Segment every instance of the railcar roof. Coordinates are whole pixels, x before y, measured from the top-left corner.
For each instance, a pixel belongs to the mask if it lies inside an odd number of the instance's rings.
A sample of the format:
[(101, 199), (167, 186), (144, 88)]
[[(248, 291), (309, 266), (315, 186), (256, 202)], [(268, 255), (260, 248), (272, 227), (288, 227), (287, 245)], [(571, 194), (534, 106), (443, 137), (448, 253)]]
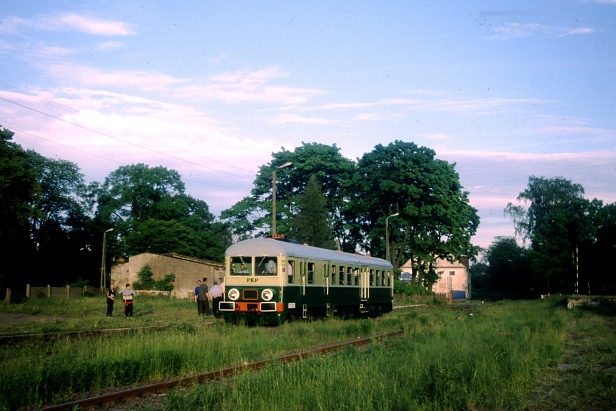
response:
[(385, 260), (373, 257), (330, 250), (304, 245), (276, 240), (271, 238), (260, 238), (242, 241), (230, 246), (225, 253), (226, 256), (276, 256), (281, 255), (299, 258), (299, 257), (317, 260), (324, 260), (332, 262), (374, 266), (392, 270), (393, 266)]

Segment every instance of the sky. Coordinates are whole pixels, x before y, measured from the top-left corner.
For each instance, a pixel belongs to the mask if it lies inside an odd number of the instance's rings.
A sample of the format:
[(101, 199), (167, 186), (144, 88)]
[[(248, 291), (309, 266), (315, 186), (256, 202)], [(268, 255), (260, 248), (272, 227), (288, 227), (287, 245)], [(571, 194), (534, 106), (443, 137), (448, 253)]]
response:
[(285, 149), (291, 151), (305, 143), (336, 144), (343, 156), (355, 161), (378, 146), (401, 140), (434, 149), (437, 158), (454, 163), (462, 184), (482, 221), (472, 243), (486, 248), (499, 236), (514, 236), (513, 224), (502, 210), (526, 188), (529, 176), (562, 177), (585, 187), (586, 198), (616, 203), (616, 0), (450, 1), (411, 2), (399, 1), (120, 1), (0, 0), (0, 125), (16, 132), (13, 141), (46, 157), (77, 163), (87, 182), (102, 181), (120, 166), (141, 163), (179, 171), (189, 195), (205, 201), (216, 216), (249, 194), (259, 167), (272, 161), (272, 154)]

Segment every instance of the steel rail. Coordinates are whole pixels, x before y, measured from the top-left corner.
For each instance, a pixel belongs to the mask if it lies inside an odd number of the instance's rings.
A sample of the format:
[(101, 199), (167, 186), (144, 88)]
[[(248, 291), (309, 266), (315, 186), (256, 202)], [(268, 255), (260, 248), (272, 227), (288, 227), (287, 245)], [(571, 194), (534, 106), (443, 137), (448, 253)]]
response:
[(403, 334), (403, 330), (397, 330), (392, 332), (335, 343), (300, 352), (280, 356), (272, 359), (257, 361), (237, 366), (191, 376), (186, 376), (125, 390), (57, 405), (43, 407), (40, 411), (55, 411), (93, 408), (137, 398), (150, 394), (159, 394), (174, 389), (202, 384), (233, 376), (248, 371), (260, 370), (268, 365), (280, 363), (281, 364), (298, 361), (318, 355), (342, 349), (347, 346), (359, 346), (390, 337), (395, 337)]

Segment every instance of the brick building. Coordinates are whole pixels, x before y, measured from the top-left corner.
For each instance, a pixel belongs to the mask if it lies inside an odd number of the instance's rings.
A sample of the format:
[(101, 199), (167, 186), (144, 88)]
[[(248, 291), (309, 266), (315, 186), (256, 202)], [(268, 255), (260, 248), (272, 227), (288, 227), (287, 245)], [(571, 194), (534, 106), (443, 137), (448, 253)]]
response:
[(208, 283), (211, 287), (214, 281), (220, 282), (224, 281), (224, 264), (183, 256), (177, 254), (171, 253), (161, 255), (149, 253), (142, 253), (142, 254), (131, 256), (128, 261), (114, 265), (111, 270), (111, 281), (116, 284), (119, 290), (123, 289), (126, 283), (132, 284), (139, 280), (138, 274), (145, 265), (149, 265), (152, 271), (154, 280), (161, 280), (168, 274), (175, 274), (174, 288), (170, 295), (177, 298), (192, 298), (197, 280), (208, 278)]

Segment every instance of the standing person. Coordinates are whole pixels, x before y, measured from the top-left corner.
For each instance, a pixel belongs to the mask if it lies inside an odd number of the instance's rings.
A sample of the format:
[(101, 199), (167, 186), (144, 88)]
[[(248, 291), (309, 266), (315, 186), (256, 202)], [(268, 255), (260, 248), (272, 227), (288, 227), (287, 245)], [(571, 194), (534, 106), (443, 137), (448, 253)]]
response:
[(203, 280), (198, 289), (198, 314), (203, 316), (209, 315), (209, 288), (207, 284), (207, 278), (203, 278)]
[(218, 284), (218, 282), (214, 281), (214, 284), (209, 293), (212, 298), (212, 313), (215, 318), (221, 318), (219, 307), (219, 302), (223, 300), (223, 289)]
[(198, 302), (198, 293), (199, 287), (201, 283), (201, 280), (198, 280), (194, 292), (194, 302)]
[(114, 284), (112, 282), (109, 287), (107, 294), (107, 300), (106, 298), (107, 303), (107, 307), (106, 316), (108, 317), (112, 317), (114, 302), (116, 293)]
[(131, 289), (131, 285), (130, 284), (126, 284), (126, 288), (123, 290), (121, 292), (123, 296), (125, 313), (127, 319), (128, 318), (132, 318), (133, 312), (133, 298), (135, 294), (134, 290)]

